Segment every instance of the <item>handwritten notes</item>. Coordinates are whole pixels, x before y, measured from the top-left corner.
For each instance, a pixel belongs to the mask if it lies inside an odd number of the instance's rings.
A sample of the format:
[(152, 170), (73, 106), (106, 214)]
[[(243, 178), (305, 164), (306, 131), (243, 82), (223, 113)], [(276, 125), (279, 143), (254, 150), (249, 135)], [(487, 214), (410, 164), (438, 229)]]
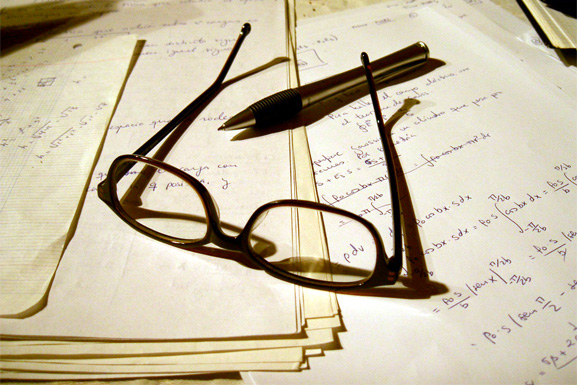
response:
[(82, 38), (53, 40), (35, 43), (5, 54), (0, 61), (2, 68), (0, 107), (0, 159), (3, 167), (0, 176), (0, 199), (1, 285), (0, 307), (3, 316), (20, 314), (37, 305), (46, 292), (60, 258), (75, 213), (83, 195), (86, 181), (121, 88), (136, 41), (132, 36), (98, 40)]
[[(260, 203), (291, 196), (296, 188), (292, 177), (293, 132), (284, 132), (243, 141), (231, 141), (235, 134), (216, 131), (223, 120), (264, 96), (288, 87), (294, 71), (287, 46), (287, 17), (284, 1), (252, 1), (240, 0), (176, 1), (144, 1), (60, 2), (10, 9), (8, 20), (30, 13), (30, 20), (59, 19), (81, 13), (83, 23), (68, 22), (63, 37), (86, 35), (96, 41), (112, 36), (138, 33), (140, 39), (122, 96), (108, 129), (102, 153), (87, 184), (87, 192), (75, 232), (61, 260), (48, 296), (48, 306), (24, 320), (1, 320), (2, 336), (17, 335), (26, 340), (1, 341), (3, 354), (0, 364), (3, 379), (95, 379), (237, 370), (298, 370), (306, 359), (334, 341), (333, 329), (342, 326), (334, 293), (303, 290), (231, 260), (239, 256), (209, 245), (194, 252), (170, 247), (134, 232), (98, 199), (95, 188), (105, 177), (111, 162), (120, 154), (131, 153), (213, 82), (238, 34), (242, 23), (248, 21), (253, 25), (220, 93), (186, 121), (150, 155), (184, 170), (207, 187), (220, 208), (222, 228), (229, 234), (237, 233)], [(156, 194), (181, 188), (178, 183), (171, 182), (149, 186)], [(11, 360), (33, 344), (37, 360)], [(70, 342), (69, 337), (86, 337), (95, 343)]]
[[(347, 320), (347, 333), (342, 336), (343, 350), (324, 360), (311, 361), (312, 372), (300, 376), (253, 374), (258, 383), (308, 383), (337, 381), (341, 383), (408, 382), (448, 383), (567, 383), (576, 382), (577, 344), (575, 340), (577, 329), (577, 208), (575, 201), (577, 182), (575, 101), (492, 41), (442, 9), (412, 9), (402, 12), (376, 12), (370, 7), (359, 15), (334, 16), (331, 23), (311, 23), (299, 28), (299, 58), (301, 79), (306, 83), (359, 65), (361, 50), (366, 51), (373, 60), (422, 39), (430, 47), (432, 64), (400, 80), (385, 83), (379, 93), (381, 107), (400, 163), (401, 195), (405, 230), (406, 286), (429, 287), (430, 291), (415, 291), (414, 299), (396, 298), (384, 289), (381, 299), (339, 295), (339, 304)], [(376, 224), (388, 248), (392, 250), (390, 202), (383, 152), (367, 90), (358, 88), (325, 103), (326, 116), (308, 126), (307, 131), (319, 197), (322, 202), (349, 210)], [(350, 375), (350, 366), (364, 368)]]
[[(300, 307), (300, 292), (291, 285), (283, 283), (258, 270), (249, 269), (229, 259), (224, 251), (209, 247), (199, 253), (177, 249), (139, 235), (122, 221), (97, 198), (96, 186), (105, 176), (112, 161), (119, 155), (133, 152), (210, 85), (218, 74), (244, 22), (251, 21), (252, 31), (243, 44), (227, 79), (231, 79), (261, 67), (267, 69), (228, 83), (209, 104), (150, 154), (188, 172), (206, 186), (219, 206), (224, 230), (232, 234), (237, 233), (258, 206), (272, 200), (291, 197), (291, 183), (288, 132), (242, 141), (230, 141), (234, 135), (216, 131), (222, 121), (262, 97), (287, 87), (287, 63), (272, 66), (287, 55), (284, 6), (274, 1), (254, 2), (221, 0), (207, 3), (157, 2), (112, 2), (116, 11), (106, 12), (99, 18), (69, 31), (68, 35), (88, 33), (97, 41), (103, 36), (138, 32), (143, 43), (109, 127), (101, 156), (88, 183), (88, 190), (76, 232), (65, 252), (50, 291), (50, 306), (30, 319), (2, 324), (4, 333), (68, 336), (91, 336), (97, 338), (173, 339), (178, 338), (219, 338), (258, 335), (288, 334), (301, 332)], [(150, 186), (160, 192), (172, 186)], [(62, 314), (67, 314), (67, 322), (62, 322)], [(225, 15), (221, 12), (224, 5), (228, 8)], [(91, 322), (83, 321), (88, 314)]]

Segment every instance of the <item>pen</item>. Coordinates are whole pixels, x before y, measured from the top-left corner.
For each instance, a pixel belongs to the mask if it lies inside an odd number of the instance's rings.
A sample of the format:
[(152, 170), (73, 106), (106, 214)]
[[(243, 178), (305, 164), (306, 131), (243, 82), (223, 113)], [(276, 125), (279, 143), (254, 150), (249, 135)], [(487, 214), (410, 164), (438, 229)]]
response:
[[(366, 82), (364, 68), (361, 66), (347, 71), (306, 85), (281, 91), (265, 98), (253, 104), (224, 123), (219, 129), (225, 131), (252, 127), (261, 128), (279, 122), (295, 115), (303, 109), (324, 99)], [(428, 46), (422, 42), (418, 42), (396, 52), (381, 58), (371, 63), (374, 79), (378, 82), (402, 74), (423, 64), (427, 61), (429, 54)]]

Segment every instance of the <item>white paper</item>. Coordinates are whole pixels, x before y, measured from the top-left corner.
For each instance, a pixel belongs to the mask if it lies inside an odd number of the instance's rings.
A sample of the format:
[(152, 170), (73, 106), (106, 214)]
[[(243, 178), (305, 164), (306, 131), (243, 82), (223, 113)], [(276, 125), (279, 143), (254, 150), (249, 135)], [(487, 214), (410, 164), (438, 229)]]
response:
[[(529, 65), (543, 76), (569, 95), (577, 99), (577, 70), (570, 66), (559, 66), (561, 61), (555, 51), (545, 46), (537, 33), (528, 22), (523, 22), (489, 0), (477, 0), (473, 1), (461, 0), (393, 0), (375, 4), (371, 6), (375, 13), (386, 15), (399, 10), (411, 11), (430, 6), (438, 6), (460, 18), (513, 53), (519, 61)], [(308, 24), (315, 24), (315, 27), (309, 26), (307, 27), (322, 29), (331, 29), (337, 18), (342, 18), (343, 22), (352, 22), (353, 18), (359, 25), (366, 19), (365, 8), (361, 7), (318, 17), (300, 20), (299, 26), (304, 26)], [(551, 70), (552, 66), (555, 70)]]
[[(166, 340), (171, 334), (163, 333), (160, 338), (150, 340), (151, 335), (143, 333), (145, 340), (128, 339), (132, 333), (122, 334), (122, 341), (94, 339), (92, 331), (94, 324), (87, 323), (81, 333), (90, 341), (55, 339), (48, 334), (40, 335), (44, 330), (34, 325), (38, 318), (27, 324), (24, 320), (22, 340), (0, 341), (2, 353), (2, 377), (13, 379), (82, 379), (117, 378), (148, 376), (187, 375), (202, 372), (241, 370), (295, 370), (306, 366), (306, 357), (311, 352), (318, 354), (325, 348), (334, 345), (333, 329), (341, 326), (335, 294), (296, 287), (293, 296), (287, 301), (278, 303), (278, 306), (287, 306), (282, 314), (265, 303), (267, 298), (262, 289), (253, 297), (262, 302), (259, 309), (249, 308), (249, 312), (253, 313), (273, 311), (267, 317), (261, 317), (258, 322), (268, 322), (267, 331), (273, 330), (278, 331), (277, 325), (284, 326), (287, 320), (297, 326), (298, 333), (287, 333), (272, 336), (264, 335), (247, 335), (243, 338), (207, 339)], [(132, 13), (130, 9), (137, 6), (139, 11), (146, 10), (146, 3), (137, 4), (130, 2), (119, 3), (111, 9), (112, 4), (102, 2), (93, 4), (83, 10), (89, 13), (98, 9), (107, 13), (114, 10), (114, 14), (95, 21), (96, 25), (83, 25), (83, 31), (92, 33), (87, 38), (101, 40), (101, 34), (114, 34), (118, 32), (117, 26), (137, 25), (136, 30), (163, 29), (170, 30), (174, 36), (192, 36), (189, 26), (193, 23), (170, 20), (164, 23), (155, 12), (152, 22), (135, 24), (141, 19), (142, 12)], [(12, 21), (18, 16), (31, 22), (45, 21), (49, 18), (58, 19), (69, 13), (75, 14), (82, 13), (83, 9), (77, 9), (76, 4), (67, 3), (34, 5), (30, 8), (21, 8), (9, 14)], [(210, 311), (220, 312), (220, 294), (227, 296), (229, 301), (242, 310), (225, 319), (210, 325), (213, 329), (226, 328), (229, 322), (235, 322), (244, 328), (244, 334), (250, 329), (256, 330), (253, 324), (242, 325), (239, 314), (252, 304), (242, 300), (242, 293), (238, 288), (230, 289), (222, 288), (216, 301), (212, 300)], [(142, 39), (143, 55), (138, 58), (137, 70), (132, 73), (132, 84), (137, 84), (142, 80), (136, 76), (155, 79), (160, 84), (167, 83), (146, 72), (152, 67), (139, 68), (143, 56), (162, 56), (156, 51), (148, 51), (148, 47), (157, 47), (160, 33), (144, 34), (146, 41)], [(290, 164), (297, 163), (294, 167), (290, 167), (291, 172), (301, 168), (298, 164), (304, 155), (309, 163), (308, 151), (301, 151), (306, 145), (306, 137), (293, 137), (293, 131), (287, 133), (290, 146), (284, 148), (290, 156)], [(283, 179), (280, 189), (290, 186), (299, 197), (307, 196), (308, 191), (314, 190), (313, 178), (297, 180), (291, 178)], [(190, 9), (190, 5), (180, 4), (177, 9), (169, 7), (165, 8), (166, 4), (150, 3), (164, 16), (170, 18), (175, 14), (186, 15)], [(197, 29), (211, 30), (215, 24), (224, 25), (231, 23), (238, 25), (238, 20), (210, 20), (205, 23), (201, 20), (194, 20), (195, 33), (200, 33)], [(197, 38), (196, 43), (201, 44), (223, 46), (223, 52), (217, 52), (217, 56), (225, 54), (234, 40), (227, 37), (223, 40), (215, 40), (210, 43)], [(197, 46), (176, 52), (167, 50), (165, 56), (172, 57), (184, 55), (194, 56), (201, 55)], [(79, 318), (67, 319), (68, 309), (56, 316), (49, 304), (49, 310), (38, 315), (51, 314), (57, 319), (49, 322), (76, 322)], [(288, 78), (291, 86), (295, 86), (293, 76), (297, 68), (292, 66), (294, 59), (291, 58), (291, 73), (279, 75), (280, 70), (270, 74), (271, 77), (277, 76), (276, 81)], [(207, 186), (212, 180), (203, 178), (211, 172), (208, 167), (201, 166), (198, 170), (192, 169), (186, 171), (202, 179)], [(175, 322), (190, 322), (185, 311), (182, 315), (179, 310), (171, 315)], [(126, 303), (133, 305), (134, 299), (140, 297), (140, 291), (125, 292)], [(167, 47), (193, 45), (194, 40), (184, 40), (170, 41)], [(243, 93), (236, 102), (241, 109), (244, 98), (254, 98), (259, 88), (254, 86), (255, 93)], [(274, 178), (269, 178), (274, 184), (278, 184), (277, 178), (287, 178), (268, 164), (266, 171), (274, 172)], [(220, 279), (223, 273), (219, 271), (214, 274), (209, 286), (225, 282), (227, 277)], [(137, 92), (126, 92), (121, 108), (129, 108), (131, 99), (127, 102), (126, 98), (139, 96)], [(143, 125), (113, 125), (110, 130), (117, 131), (137, 128)], [(184, 286), (169, 289), (177, 294), (191, 289), (190, 280)], [(148, 130), (153, 131), (166, 122), (160, 121), (152, 121)], [(205, 119), (205, 123), (212, 121), (217, 124), (227, 116), (222, 112), (217, 119)], [(167, 265), (157, 270), (152, 265), (150, 273), (165, 274)], [(143, 304), (148, 307), (153, 318), (157, 310), (154, 304)], [(188, 274), (202, 275), (201, 270), (191, 272), (182, 272), (181, 278)], [(112, 314), (112, 322), (132, 322), (119, 319)], [(280, 46), (280, 39), (271, 39), (271, 44)], [(23, 357), (31, 351), (35, 358), (31, 360)], [(184, 61), (193, 68), (194, 57)], [(69, 277), (76, 277), (76, 271), (66, 271)], [(239, 283), (237, 287), (250, 285), (251, 277), (247, 282)], [(150, 250), (139, 251), (139, 255), (150, 255)], [(76, 297), (71, 291), (65, 302)], [(289, 313), (289, 318), (279, 321), (277, 317), (282, 317)], [(84, 255), (86, 251), (77, 249), (78, 255)], [(252, 181), (253, 176), (250, 172), (246, 181)], [(239, 205), (234, 196), (231, 205)], [(175, 251), (169, 248), (163, 248), (169, 254)], [(96, 217), (102, 212), (109, 213), (105, 210), (93, 213)], [(292, 12), (288, 18), (289, 22), (294, 21)], [(294, 133), (302, 133), (304, 129), (298, 128)], [(164, 323), (152, 326), (166, 328)], [(151, 241), (150, 248), (159, 247)], [(276, 62), (287, 60), (282, 58), (275, 58)], [(284, 136), (276, 149), (283, 145)], [(135, 106), (135, 111), (141, 113), (139, 106)], [(294, 31), (294, 22), (288, 29)], [(154, 363), (148, 358), (154, 354)], [(99, 174), (94, 179), (101, 179), (103, 175)], [(156, 65), (164, 60), (157, 58)], [(231, 11), (238, 16), (234, 6)], [(98, 333), (100, 329), (97, 325), (94, 330)], [(85, 244), (92, 244), (92, 240), (87, 240)], [(59, 331), (45, 329), (50, 333)], [(180, 27), (173, 33), (175, 25)], [(147, 281), (151, 284), (156, 277)], [(203, 330), (208, 336), (211, 331)], [(254, 37), (254, 31), (247, 41)], [(288, 164), (281, 164), (284, 170)], [(275, 317), (274, 322), (270, 322), (271, 317)], [(202, 78), (206, 83), (211, 80)], [(252, 46), (261, 46), (259, 42)], [(241, 272), (241, 281), (245, 275)], [(287, 191), (280, 191), (281, 196)], [(276, 22), (275, 28), (281, 26)], [(270, 190), (278, 192), (279, 188)], [(142, 292), (151, 291), (144, 288)], [(272, 280), (273, 285), (279, 282)], [(232, 355), (228, 352), (239, 352)], [(206, 60), (210, 65), (212, 60)], [(181, 263), (179, 269), (185, 266)], [(210, 274), (210, 268), (205, 271)], [(129, 265), (126, 270), (131, 271)], [(216, 53), (208, 50), (207, 53)], [(261, 175), (266, 178), (265, 172)], [(300, 329), (301, 324), (306, 326)], [(269, 85), (275, 87), (275, 83)]]
[[(373, 60), (422, 39), (429, 45), (431, 57), (445, 64), (389, 84), (379, 91), (382, 113), (390, 126), (412, 206), (403, 200), (409, 258), (406, 267), (413, 271), (406, 283), (429, 286), (433, 291), (417, 292), (407, 298), (395, 298), (392, 291), (384, 289), (379, 297), (338, 295), (348, 332), (340, 336), (343, 349), (309, 361), (312, 370), (297, 374), (250, 373), (255, 384), (376, 383), (572, 383), (576, 381), (577, 288), (576, 263), (577, 211), (575, 203), (577, 184), (575, 101), (502, 48), (450, 14), (423, 8), (399, 15), (393, 12), (377, 15), (369, 8), (363, 21), (341, 18), (330, 28), (309, 23), (299, 30), (299, 60), (308, 57), (300, 75), (304, 83), (360, 65), (359, 51), (366, 51)], [(388, 249), (392, 248), (387, 183), (371, 183), (386, 174), (369, 97), (361, 90), (324, 103), (328, 116), (310, 125), (307, 130), (320, 200), (353, 211), (377, 225)]]

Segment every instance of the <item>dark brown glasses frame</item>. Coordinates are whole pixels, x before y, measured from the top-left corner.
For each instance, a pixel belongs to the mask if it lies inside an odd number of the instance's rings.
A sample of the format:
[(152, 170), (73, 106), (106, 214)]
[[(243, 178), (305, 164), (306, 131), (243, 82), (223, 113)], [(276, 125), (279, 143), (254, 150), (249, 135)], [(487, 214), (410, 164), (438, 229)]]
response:
[[(115, 159), (110, 167), (106, 178), (98, 186), (98, 196), (104, 202), (125, 222), (135, 230), (158, 241), (180, 248), (193, 249), (210, 243), (227, 250), (240, 252), (249, 257), (252, 263), (272, 276), (287, 282), (311, 288), (334, 291), (367, 288), (393, 284), (397, 281), (402, 265), (402, 252), (400, 214), (400, 207), (395, 170), (389, 146), (393, 145), (386, 138), (382, 117), (368, 58), (363, 52), (362, 60), (365, 67), (367, 78), (387, 163), (392, 207), (394, 254), (391, 258), (387, 258), (382, 239), (374, 225), (362, 217), (339, 208), (315, 202), (290, 199), (274, 201), (258, 207), (237, 236), (229, 236), (223, 231), (216, 203), (204, 185), (193, 177), (181, 170), (166, 163), (144, 156), (153, 148), (199, 106), (217, 91), (233, 61), (244, 38), (250, 31), (250, 25), (245, 24), (240, 35), (215, 83), (133, 154), (122, 155)], [(360, 223), (369, 231), (374, 240), (377, 255), (374, 270), (371, 275), (363, 280), (354, 282), (330, 282), (292, 274), (276, 266), (257, 254), (250, 245), (251, 230), (260, 216), (267, 211), (279, 207), (304, 208), (338, 215)], [(207, 231), (205, 236), (198, 240), (188, 240), (169, 236), (151, 229), (141, 224), (125, 212), (118, 199), (116, 182), (129, 172), (135, 161), (169, 172), (180, 178), (196, 191), (203, 204), (207, 222)]]

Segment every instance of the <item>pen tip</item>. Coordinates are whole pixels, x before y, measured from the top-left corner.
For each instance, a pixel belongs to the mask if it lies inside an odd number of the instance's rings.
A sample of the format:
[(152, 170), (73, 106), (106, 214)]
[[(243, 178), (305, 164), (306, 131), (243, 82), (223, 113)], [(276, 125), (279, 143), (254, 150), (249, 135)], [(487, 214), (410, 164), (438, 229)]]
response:
[(217, 130), (222, 131), (229, 131), (247, 128), (251, 127), (256, 125), (256, 121), (253, 113), (251, 109), (247, 108), (241, 112), (231, 118), (221, 125), (221, 127)]
[(218, 131), (228, 131), (230, 127), (229, 126), (228, 122), (226, 122), (222, 124), (218, 129)]

